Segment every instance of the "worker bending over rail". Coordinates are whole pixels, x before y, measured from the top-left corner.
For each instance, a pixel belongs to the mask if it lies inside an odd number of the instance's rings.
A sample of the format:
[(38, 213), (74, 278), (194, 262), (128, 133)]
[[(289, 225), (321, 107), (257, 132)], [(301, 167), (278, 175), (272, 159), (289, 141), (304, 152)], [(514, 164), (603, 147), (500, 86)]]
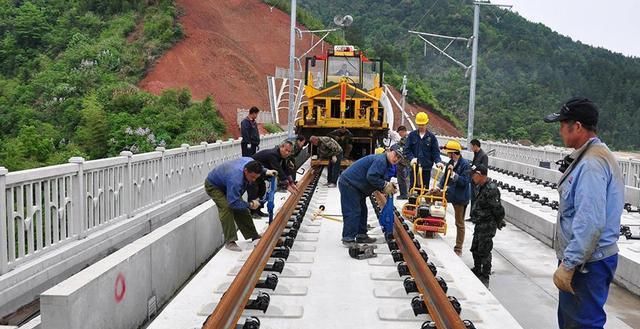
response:
[(356, 161), (347, 169), (341, 175), (338, 186), (341, 194), (341, 206), (343, 217), (343, 223), (342, 242), (346, 247), (350, 247), (358, 243), (374, 243), (377, 239), (367, 236), (367, 222), (368, 212), (366, 204), (366, 198), (376, 190), (380, 190), (387, 194), (392, 195), (398, 190), (394, 183), (386, 181), (385, 176), (389, 169), (403, 159), (403, 150), (395, 145), (388, 151), (381, 154), (368, 155)]
[(254, 183), (261, 175), (272, 176), (276, 175), (277, 171), (264, 169), (260, 163), (248, 157), (240, 157), (242, 158), (228, 161), (217, 166), (208, 174), (204, 184), (205, 190), (217, 206), (220, 221), (222, 225), (226, 248), (235, 251), (241, 251), (241, 249), (237, 244), (237, 228), (240, 230), (245, 238), (255, 240), (260, 238), (251, 217), (249, 209), (257, 209), (260, 205), (260, 201), (256, 199), (247, 202), (242, 199), (242, 196), (250, 185)]

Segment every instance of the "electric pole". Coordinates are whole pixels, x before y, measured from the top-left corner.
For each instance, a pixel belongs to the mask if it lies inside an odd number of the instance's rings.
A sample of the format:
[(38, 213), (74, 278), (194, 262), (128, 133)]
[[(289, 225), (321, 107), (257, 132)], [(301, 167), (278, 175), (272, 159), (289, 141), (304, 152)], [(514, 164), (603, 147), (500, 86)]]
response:
[(295, 124), (295, 120), (297, 109), (295, 109), (295, 62), (296, 58), (295, 53), (295, 39), (296, 17), (296, 0), (291, 0), (291, 16), (290, 39), (289, 69), (289, 97), (288, 120), (288, 137), (291, 138), (294, 136), (293, 128)]

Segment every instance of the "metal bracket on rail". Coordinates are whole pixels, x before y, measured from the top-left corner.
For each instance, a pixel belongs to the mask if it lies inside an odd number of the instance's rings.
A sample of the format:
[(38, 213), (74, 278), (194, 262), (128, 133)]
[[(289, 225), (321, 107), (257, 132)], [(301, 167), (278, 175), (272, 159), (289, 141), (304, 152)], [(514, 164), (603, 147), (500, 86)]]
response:
[(250, 299), (246, 305), (244, 309), (259, 310), (263, 311), (263, 313), (266, 313), (268, 307), (270, 302), (270, 295), (264, 292), (260, 291), (257, 296), (256, 299)]
[(625, 203), (624, 205), (624, 209), (629, 213), (640, 213), (640, 207), (636, 207), (634, 210), (633, 207), (630, 203)]
[[(436, 329), (436, 323), (432, 321), (426, 321), (421, 325), (421, 329)], [(464, 324), (466, 329), (476, 329), (476, 328), (472, 321), (468, 320), (463, 320), (463, 324)]]
[(423, 297), (420, 295), (412, 298), (411, 303), (412, 309), (414, 313), (415, 317), (421, 314), (428, 314), (428, 311), (425, 303), (424, 302)]
[[(631, 231), (631, 226), (629, 225), (620, 225), (620, 235), (624, 235), (627, 240), (640, 240), (640, 236), (634, 236), (632, 232)], [(633, 225), (636, 226), (640, 226), (638, 225)]]
[[(408, 265), (403, 261), (404, 262), (399, 262), (397, 266), (397, 269), (399, 276), (406, 276), (411, 275)], [(429, 261), (428, 263), (427, 261), (427, 265), (429, 269), (434, 276), (437, 274), (437, 269), (434, 263)]]
[(285, 262), (283, 259), (277, 258), (279, 259), (275, 259), (275, 260), (272, 264), (268, 264), (264, 267), (264, 271), (282, 273), (283, 269), (284, 271)]
[(244, 329), (259, 329), (260, 327), (260, 322), (259, 318), (252, 316), (253, 317), (248, 317), (245, 321), (244, 325), (243, 325), (239, 328)]
[(281, 258), (285, 260), (287, 260), (290, 254), (290, 250), (289, 247), (285, 246), (281, 246), (283, 247), (278, 247), (274, 248), (271, 254), (271, 257), (274, 258)]
[(403, 284), (405, 291), (407, 294), (411, 293), (415, 293), (419, 292), (417, 285), (414, 278), (412, 277), (408, 277), (404, 279)]
[(257, 288), (275, 290), (279, 281), (279, 280), (278, 276), (274, 273), (269, 273), (266, 278), (263, 280), (258, 281), (258, 282), (255, 287)]

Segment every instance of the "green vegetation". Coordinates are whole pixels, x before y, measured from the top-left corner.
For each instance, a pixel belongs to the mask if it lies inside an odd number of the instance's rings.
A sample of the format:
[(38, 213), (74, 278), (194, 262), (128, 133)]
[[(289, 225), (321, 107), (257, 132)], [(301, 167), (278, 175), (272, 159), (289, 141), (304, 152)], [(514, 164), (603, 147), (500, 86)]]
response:
[(263, 126), (265, 130), (269, 133), (277, 133), (285, 131), (279, 126), (279, 125), (271, 123), (265, 123)]
[[(637, 127), (640, 120), (640, 58), (631, 58), (602, 49), (588, 46), (556, 33), (542, 25), (529, 22), (517, 14), (500, 9), (483, 7), (481, 13), (475, 132), (480, 138), (503, 139), (528, 139), (536, 143), (559, 142), (556, 125), (544, 124), (541, 119), (543, 114), (557, 110), (565, 99), (578, 95), (589, 97), (601, 107), (600, 135), (606, 143), (617, 149), (640, 149), (640, 131)], [(469, 80), (464, 77), (464, 70), (431, 48), (427, 48), (427, 55), (423, 56), (424, 46), (421, 40), (406, 31), (412, 29), (447, 35), (468, 37), (472, 34), (473, 8), (467, 1), (417, 0), (389, 1), (378, 0), (362, 1), (338, 0), (332, 1), (308, 0), (301, 4), (307, 12), (319, 17), (326, 26), (330, 26), (334, 15), (351, 14), (355, 23), (345, 31), (346, 39), (366, 51), (369, 57), (378, 56), (388, 62), (386, 80), (396, 86), (400, 85), (400, 75), (407, 74), (410, 81), (408, 97), (410, 101), (428, 105), (441, 114), (452, 113), (461, 121), (452, 120), (460, 127), (466, 127), (469, 91)], [(463, 41), (452, 45), (447, 51), (467, 65), (471, 62), (470, 50)], [(435, 43), (444, 47), (447, 43), (440, 40)]]
[(199, 103), (193, 102), (189, 90), (168, 90), (158, 97), (140, 90), (135, 86), (157, 58), (183, 36), (181, 27), (177, 23), (177, 10), (171, 0), (116, 0), (108, 1), (86, 0), (0, 0), (0, 165), (12, 170), (16, 170), (66, 162), (70, 156), (84, 156), (87, 160), (117, 155), (122, 151), (145, 152), (160, 146), (173, 147), (181, 144), (216, 140), (224, 131), (224, 124), (219, 118), (211, 98)]

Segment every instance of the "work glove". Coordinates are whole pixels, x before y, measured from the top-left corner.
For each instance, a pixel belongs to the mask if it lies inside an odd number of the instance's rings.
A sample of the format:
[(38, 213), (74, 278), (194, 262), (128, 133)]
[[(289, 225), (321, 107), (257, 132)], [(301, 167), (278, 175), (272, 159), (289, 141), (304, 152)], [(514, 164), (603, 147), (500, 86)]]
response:
[(253, 210), (257, 209), (261, 207), (261, 204), (259, 199), (256, 199), (249, 202), (249, 207), (252, 211)]
[(498, 229), (500, 230), (505, 227), (506, 227), (506, 223), (504, 219), (502, 219), (497, 226)]
[(300, 191), (299, 190), (295, 184), (291, 182), (287, 185), (287, 189), (290, 193), (295, 194), (296, 194)]
[(397, 188), (395, 184), (396, 183), (388, 182), (387, 182), (384, 187), (383, 190), (384, 193), (388, 195), (392, 195), (396, 193), (397, 192)]
[(251, 148), (251, 145), (253, 144), (246, 144), (247, 148)]
[(273, 176), (277, 177), (278, 175), (278, 174), (277, 170), (273, 170), (267, 169), (265, 175), (271, 177), (275, 177)]
[(563, 291), (568, 292), (575, 295), (574, 291), (571, 284), (575, 269), (570, 269), (566, 268), (562, 262), (554, 273), (553, 277), (553, 281), (555, 285), (559, 290)]
[(331, 159), (331, 163), (336, 163), (337, 161), (337, 157), (336, 156), (332, 156)]
[(440, 163), (436, 163), (436, 167), (441, 170), (443, 170), (445, 166), (444, 165), (443, 163), (439, 162)]
[(411, 158), (410, 165), (413, 166), (417, 165), (417, 158), (413, 158), (412, 160)]
[(312, 154), (311, 159), (314, 160), (318, 159), (318, 156), (317, 155), (313, 155)]

